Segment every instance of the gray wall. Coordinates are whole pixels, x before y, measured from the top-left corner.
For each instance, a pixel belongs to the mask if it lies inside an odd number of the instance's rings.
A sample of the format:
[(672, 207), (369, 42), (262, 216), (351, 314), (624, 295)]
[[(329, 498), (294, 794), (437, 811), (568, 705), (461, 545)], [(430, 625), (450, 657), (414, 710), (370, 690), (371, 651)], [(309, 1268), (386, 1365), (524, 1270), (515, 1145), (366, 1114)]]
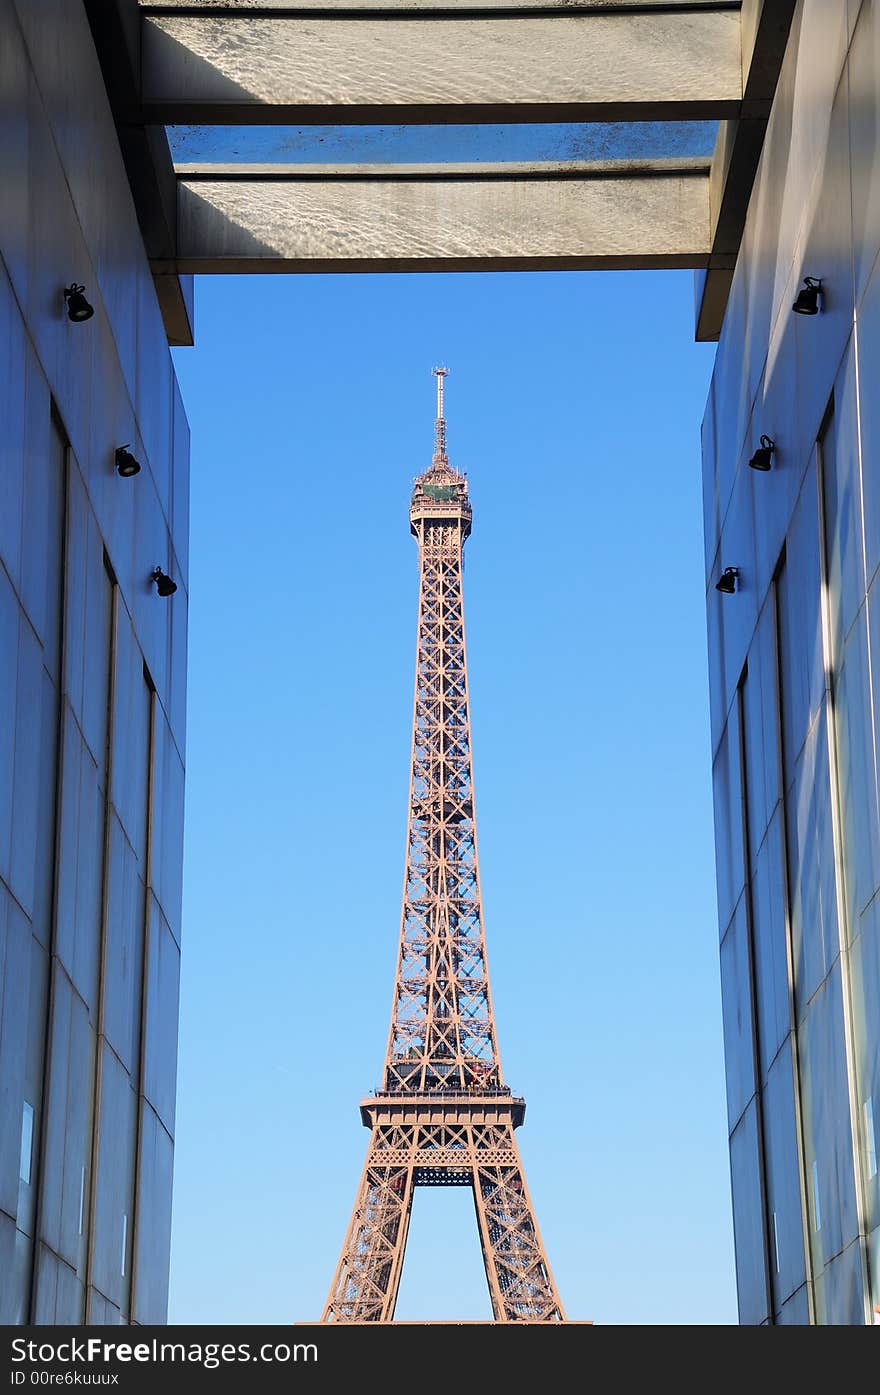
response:
[[(163, 1321), (166, 1315), (176, 1066), (183, 809), (188, 517), (188, 430), (92, 41), (80, 0), (0, 0), (0, 635), (0, 1322)], [(77, 326), (66, 319), (61, 289), (72, 280), (85, 283), (96, 316)], [(114, 448), (127, 442), (144, 467), (134, 480), (114, 474)], [(159, 598), (147, 577), (157, 563), (172, 574), (181, 588), (170, 601)]]
[[(798, 7), (751, 204), (703, 427), (706, 572), (723, 1004), (737, 1272), (741, 1322), (864, 1323), (880, 1298), (880, 905), (878, 738), (880, 731), (880, 303), (880, 0), (804, 0)], [(822, 313), (812, 319), (790, 312), (802, 277), (821, 276), (826, 287)], [(762, 432), (778, 442), (772, 473), (761, 475), (746, 466)], [(741, 568), (741, 587), (734, 596), (718, 595), (713, 584), (726, 564)]]

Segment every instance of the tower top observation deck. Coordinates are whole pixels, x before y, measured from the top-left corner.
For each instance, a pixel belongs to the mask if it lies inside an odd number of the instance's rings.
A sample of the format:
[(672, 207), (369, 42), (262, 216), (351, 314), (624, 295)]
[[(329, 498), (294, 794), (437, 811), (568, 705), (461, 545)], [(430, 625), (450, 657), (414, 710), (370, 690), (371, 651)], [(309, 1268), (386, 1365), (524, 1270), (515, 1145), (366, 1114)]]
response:
[(411, 532), (416, 536), (420, 535), (423, 524), (435, 522), (460, 522), (462, 526), (462, 542), (470, 534), (472, 513), (468, 492), (467, 478), (452, 467), (446, 450), (446, 422), (444, 412), (444, 381), (449, 371), (444, 367), (438, 367), (432, 370), (437, 380), (437, 413), (435, 421), (435, 435), (434, 450), (430, 467), (415, 479), (410, 509)]

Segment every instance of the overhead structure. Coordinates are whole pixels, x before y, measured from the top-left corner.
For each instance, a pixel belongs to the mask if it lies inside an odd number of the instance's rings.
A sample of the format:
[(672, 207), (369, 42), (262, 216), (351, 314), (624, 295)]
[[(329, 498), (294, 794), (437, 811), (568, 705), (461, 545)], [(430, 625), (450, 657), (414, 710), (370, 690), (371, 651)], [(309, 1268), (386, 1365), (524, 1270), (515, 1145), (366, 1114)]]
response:
[(200, 16), (187, 6), (161, 6), (156, 14), (145, 11), (142, 35), (142, 105), (146, 118), (157, 123), (270, 124), (395, 122), (610, 121), (699, 118), (737, 114), (742, 94), (739, 14), (729, 6), (701, 3), (670, 10), (588, 5), (546, 7), (541, 1), (509, 7), (484, 1), (460, 17), (454, 5), (403, 2), (358, 15), (338, 17), (348, 6), (323, 0), (303, 19), (293, 9), (249, 17), (243, 4)]
[[(762, 141), (794, 8), (794, 0), (681, 0), (317, 0), (85, 0), (95, 18), (95, 34), (172, 342), (186, 341), (176, 279), (191, 272), (482, 270), (692, 267), (700, 272), (696, 337), (709, 340), (719, 333)], [(363, 127), (493, 128), (502, 158), (447, 161), (397, 161), (259, 162), (245, 136), (235, 141), (235, 155), (172, 162), (166, 132), (192, 128), (316, 127), (341, 133)], [(517, 128), (538, 123), (607, 130), (637, 133), (609, 158), (529, 161), (517, 158)], [(679, 122), (718, 122), (715, 146), (698, 157), (663, 149), (663, 134)], [(640, 132), (652, 134), (640, 151)]]
[(240, 271), (500, 270), (694, 266), (695, 249), (708, 246), (707, 164), (696, 160), (639, 166), (626, 173), (584, 162), (525, 164), (351, 166), (178, 167), (178, 249), (174, 267), (183, 272)]

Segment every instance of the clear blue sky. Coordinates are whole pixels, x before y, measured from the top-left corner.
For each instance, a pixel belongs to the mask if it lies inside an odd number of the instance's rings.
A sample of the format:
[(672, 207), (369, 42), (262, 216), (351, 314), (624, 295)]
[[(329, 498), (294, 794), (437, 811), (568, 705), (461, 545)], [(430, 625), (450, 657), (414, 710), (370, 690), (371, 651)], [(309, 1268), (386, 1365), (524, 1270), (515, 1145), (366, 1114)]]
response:
[[(379, 1080), (391, 999), (404, 853), (418, 564), (406, 517), (412, 477), (430, 462), (435, 363), (446, 362), (450, 458), (469, 475), (475, 519), (464, 568), (476, 792), (489, 956), (505, 1077), (529, 1102), (519, 1139), (545, 1242), (569, 1316), (605, 1323), (735, 1322), (711, 813), (699, 437), (714, 348), (693, 343), (693, 276), (687, 272), (205, 279), (196, 283), (197, 347), (174, 354), (193, 433), (187, 825), (171, 1321), (240, 1323), (317, 1319), (347, 1225), (367, 1141), (357, 1103)], [(398, 1317), (489, 1317), (469, 1190), (417, 1190)]]

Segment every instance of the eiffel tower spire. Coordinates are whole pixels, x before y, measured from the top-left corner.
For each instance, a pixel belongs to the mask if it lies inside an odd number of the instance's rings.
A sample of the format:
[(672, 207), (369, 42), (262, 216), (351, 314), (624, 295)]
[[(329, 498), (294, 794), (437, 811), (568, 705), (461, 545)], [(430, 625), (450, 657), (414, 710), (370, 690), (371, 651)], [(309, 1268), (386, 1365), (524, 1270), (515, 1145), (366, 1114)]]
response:
[(359, 1107), (371, 1137), (355, 1206), (322, 1320), (329, 1322), (392, 1322), (415, 1185), (466, 1185), (472, 1189), (493, 1314), (497, 1323), (565, 1321), (530, 1201), (514, 1132), (523, 1121), (526, 1103), (504, 1084), (497, 1044), (486, 957), (472, 783), (470, 723), (462, 591), (462, 550), (472, 526), (467, 480), (451, 466), (446, 455), (443, 385), (446, 369), (434, 369), (439, 386), (433, 464), (414, 481), (409, 523), (419, 545), (420, 583), (407, 860), (390, 1030), (381, 1087)]
[(449, 464), (446, 448), (446, 423), (444, 413), (444, 380), (449, 371), (444, 367), (434, 367), (433, 372), (437, 380), (437, 411), (435, 423), (435, 443), (433, 459), (433, 464)]

